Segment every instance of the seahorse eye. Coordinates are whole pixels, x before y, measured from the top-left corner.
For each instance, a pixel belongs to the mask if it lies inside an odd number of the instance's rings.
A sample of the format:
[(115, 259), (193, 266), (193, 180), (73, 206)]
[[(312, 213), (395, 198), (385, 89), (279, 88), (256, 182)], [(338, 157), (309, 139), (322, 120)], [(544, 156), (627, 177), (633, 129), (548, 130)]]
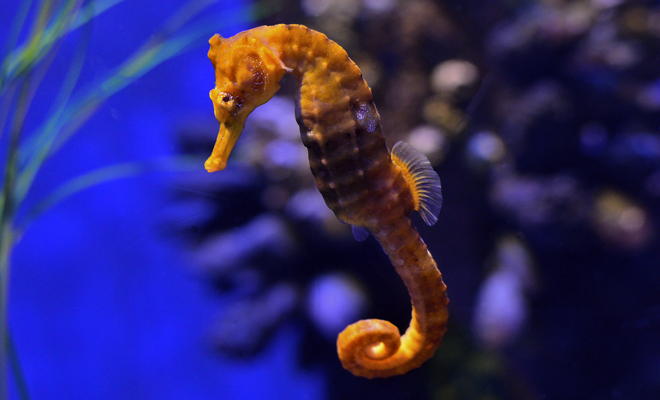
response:
[(231, 94), (226, 92), (218, 91), (217, 95), (216, 100), (219, 106), (229, 110), (233, 105), (234, 101), (235, 103), (235, 98)]
[(235, 115), (243, 108), (243, 104), (245, 100), (244, 96), (241, 92), (237, 93), (221, 91), (219, 90), (217, 93), (215, 100), (216, 106), (218, 110), (222, 110), (221, 114), (226, 112), (230, 115)]

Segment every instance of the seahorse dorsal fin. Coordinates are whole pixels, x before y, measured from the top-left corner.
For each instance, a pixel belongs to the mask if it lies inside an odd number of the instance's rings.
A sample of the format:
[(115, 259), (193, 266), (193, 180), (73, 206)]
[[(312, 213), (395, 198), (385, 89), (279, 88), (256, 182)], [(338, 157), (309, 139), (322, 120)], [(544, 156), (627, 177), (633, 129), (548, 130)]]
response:
[(435, 225), (442, 205), (441, 183), (439, 177), (426, 157), (411, 146), (404, 142), (398, 142), (393, 147), (391, 153), (392, 160), (401, 170), (410, 187), (414, 199), (415, 207), (427, 225)]

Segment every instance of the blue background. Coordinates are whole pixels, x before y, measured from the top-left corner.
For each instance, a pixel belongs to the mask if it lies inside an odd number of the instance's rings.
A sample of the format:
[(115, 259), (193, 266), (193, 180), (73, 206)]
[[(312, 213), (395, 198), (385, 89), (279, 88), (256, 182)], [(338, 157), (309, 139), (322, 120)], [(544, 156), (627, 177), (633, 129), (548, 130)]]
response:
[[(13, 255), (10, 297), (10, 324), (32, 399), (179, 399), (318, 398), (324, 384), (318, 375), (297, 371), (292, 356), (298, 333), (291, 325), (281, 331), (263, 354), (248, 361), (229, 360), (211, 351), (204, 337), (222, 305), (222, 301), (202, 278), (196, 275), (179, 244), (161, 230), (170, 190), (167, 174), (149, 174), (102, 184), (70, 197), (37, 220), (20, 240)], [(176, 127), (194, 118), (215, 127), (208, 92), (214, 83), (213, 69), (207, 58), (208, 43), (203, 39), (194, 50), (169, 60), (110, 98), (81, 130), (43, 168), (26, 203), (31, 204), (67, 180), (82, 173), (114, 163), (175, 155), (174, 135)], [(153, 35), (165, 20), (174, 13), (182, 1), (139, 1), (120, 3), (95, 20), (81, 83), (97, 82)], [(60, 84), (74, 43), (66, 41), (47, 76), (40, 93), (54, 94)], [(49, 109), (48, 96), (36, 99), (28, 117), (28, 133)], [(209, 39), (216, 31), (229, 36), (249, 26), (246, 18), (208, 28)], [(0, 26), (8, 26), (15, 11), (4, 1), (0, 13)], [(240, 8), (235, 1), (222, 1), (211, 7), (209, 13)], [(198, 174), (207, 174), (200, 163)], [(211, 130), (208, 137), (212, 139), (217, 131)]]

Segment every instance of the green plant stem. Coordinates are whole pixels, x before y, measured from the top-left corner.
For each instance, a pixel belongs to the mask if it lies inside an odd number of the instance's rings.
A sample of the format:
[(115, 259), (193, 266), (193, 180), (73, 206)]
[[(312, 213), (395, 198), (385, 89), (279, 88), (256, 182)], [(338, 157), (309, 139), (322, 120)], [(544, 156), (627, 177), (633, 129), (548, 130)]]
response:
[(7, 352), (8, 348), (7, 329), (8, 294), (10, 273), (9, 263), (14, 242), (13, 230), (10, 223), (3, 223), (1, 228), (0, 251), (0, 320), (0, 375), (0, 398), (7, 399)]
[(16, 111), (13, 117), (9, 150), (2, 194), (2, 209), (0, 213), (0, 395), (3, 400), (7, 398), (7, 371), (6, 367), (8, 342), (6, 333), (10, 271), (10, 257), (14, 242), (13, 220), (15, 208), (15, 199), (14, 192), (17, 169), (18, 149), (18, 144), (25, 114), (25, 104), (29, 93), (28, 83), (24, 83), (20, 93)]
[(0, 67), (0, 95), (3, 94), (3, 89), (5, 86), (7, 79), (7, 74), (10, 62), (12, 58), (10, 55), (17, 43), (21, 29), (23, 26), (27, 17), (32, 1), (30, 0), (21, 1), (17, 12), (12, 21), (12, 25), (5, 45), (5, 52), (3, 55), (3, 61)]
[(17, 352), (15, 342), (9, 326), (7, 328), (8, 352), (9, 362), (13, 371), (16, 382), (19, 395), (22, 400), (29, 400), (30, 397), (26, 381), (21, 367), (19, 358)]
[(15, 211), (17, 207), (15, 193), (15, 185), (17, 177), (20, 139), (31, 95), (31, 77), (28, 73), (22, 83), (16, 107), (12, 117), (6, 168), (4, 176), (0, 214), (0, 396), (3, 400), (7, 398), (7, 352), (8, 348), (7, 331), (8, 301), (9, 296), (10, 262), (11, 253), (15, 241), (14, 222)]

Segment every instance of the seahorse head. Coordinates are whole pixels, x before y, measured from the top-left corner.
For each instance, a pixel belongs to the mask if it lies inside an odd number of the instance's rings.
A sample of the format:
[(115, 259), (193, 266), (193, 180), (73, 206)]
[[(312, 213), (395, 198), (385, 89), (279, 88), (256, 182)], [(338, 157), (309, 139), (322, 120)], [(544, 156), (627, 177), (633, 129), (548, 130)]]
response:
[(226, 39), (217, 34), (212, 37), (209, 42), (211, 46), (208, 55), (215, 68), (216, 80), (215, 86), (210, 92), (210, 97), (213, 102), (215, 115), (220, 124), (220, 128), (215, 146), (211, 155), (205, 164), (207, 171), (211, 172), (222, 170), (226, 167), (227, 160), (238, 138), (242, 132), (248, 115), (258, 106), (270, 100), (279, 88), (279, 81), (288, 70), (275, 52), (258, 38), (245, 33)]

